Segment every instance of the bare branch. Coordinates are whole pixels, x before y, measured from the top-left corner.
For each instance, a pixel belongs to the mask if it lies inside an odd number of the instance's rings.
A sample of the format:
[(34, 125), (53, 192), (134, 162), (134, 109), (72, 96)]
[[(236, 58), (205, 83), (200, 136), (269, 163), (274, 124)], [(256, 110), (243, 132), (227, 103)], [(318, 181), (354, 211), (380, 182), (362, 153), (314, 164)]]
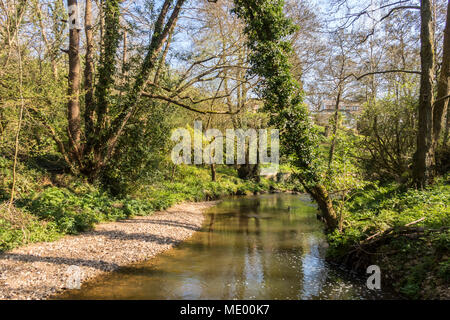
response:
[(203, 114), (226, 114), (231, 115), (239, 113), (240, 109), (235, 112), (223, 111), (206, 111), (197, 109), (190, 106), (184, 103), (168, 97), (160, 95), (143, 92), (142, 96), (154, 99), (157, 99), (172, 103), (179, 106), (191, 111)]
[(411, 9), (415, 9), (420, 10), (420, 6), (400, 6), (398, 7), (392, 8), (389, 12), (389, 13), (382, 17), (379, 22), (383, 21), (384, 20), (390, 16), (393, 12), (400, 10)]
[(442, 101), (450, 98), (450, 95), (446, 95), (448, 96), (445, 96), (436, 100), (434, 103), (435, 104)]
[(396, 73), (401, 73), (416, 74), (420, 75), (422, 73), (419, 71), (403, 70), (397, 69), (393, 69), (395, 70), (389, 70), (381, 71), (371, 72), (358, 76), (357, 76), (353, 74), (349, 74), (346, 78), (354, 76), (356, 80), (360, 80), (365, 77), (371, 75), (379, 74)]

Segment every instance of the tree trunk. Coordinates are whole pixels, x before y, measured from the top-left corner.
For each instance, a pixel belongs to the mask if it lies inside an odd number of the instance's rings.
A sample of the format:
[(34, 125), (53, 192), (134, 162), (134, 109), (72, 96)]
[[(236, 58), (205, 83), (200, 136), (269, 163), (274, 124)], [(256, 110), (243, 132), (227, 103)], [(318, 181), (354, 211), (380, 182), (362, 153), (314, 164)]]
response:
[(49, 42), (44, 24), (44, 16), (41, 9), (40, 4), (38, 1), (36, 4), (36, 9), (38, 16), (39, 24), (41, 31), (41, 35), (43, 40), (46, 47), (46, 53), (50, 59), (51, 64), (52, 68), (53, 79), (56, 80), (57, 78), (57, 66), (56, 57), (54, 53), (54, 49), (52, 44)]
[(445, 131), (443, 139), (443, 146), (447, 146), (449, 136), (450, 120), (450, 108), (447, 108), (446, 124)]
[(319, 184), (314, 185), (313, 187), (309, 187), (303, 184), (306, 190), (312, 197), (317, 203), (324, 219), (328, 229), (332, 231), (336, 229), (338, 225), (338, 219), (335, 211), (333, 207), (332, 201), (326, 189), (323, 185)]
[(432, 176), (433, 162), (433, 100), (434, 102), (433, 85), (435, 66), (434, 37), (433, 30), (433, 17), (431, 0), (422, 0), (421, 3), (421, 60), (421, 72), (420, 95), (418, 114), (418, 123), (417, 150), (415, 155), (414, 176), (416, 186), (420, 188), (424, 187), (427, 183), (431, 182)]
[(134, 83), (124, 100), (126, 101), (122, 109), (110, 125), (110, 130), (101, 142), (101, 157), (100, 166), (97, 171), (109, 161), (114, 154), (117, 143), (125, 128), (129, 119), (135, 111), (142, 92), (151, 73), (155, 68), (158, 56), (167, 38), (171, 31), (175, 26), (183, 4), (186, 0), (178, 0), (175, 5), (170, 16), (165, 24), (163, 24), (172, 1), (165, 0), (155, 25), (154, 31), (150, 45), (139, 72), (136, 76)]
[(433, 112), (433, 135), (434, 145), (433, 150), (435, 150), (438, 143), (448, 106), (448, 99), (443, 99), (448, 95), (450, 87), (449, 79), (450, 75), (450, 0), (449, 0), (447, 10), (447, 19), (445, 28), (444, 33), (442, 66), (440, 75), (438, 83), (438, 90), (437, 94), (436, 101)]
[(86, 138), (88, 142), (88, 146), (92, 144), (93, 136), (94, 122), (94, 110), (93, 87), (94, 61), (93, 54), (94, 56), (93, 43), (93, 36), (92, 13), (92, 4), (91, 0), (86, 0), (85, 13), (85, 25), (86, 47), (86, 57), (84, 75), (85, 104), (85, 113), (84, 117), (85, 123), (85, 128)]
[[(239, 165), (237, 170), (238, 176), (240, 179), (247, 180), (251, 180), (259, 177), (258, 173), (259, 165), (258, 167), (258, 162), (257, 160), (257, 164), (250, 164), (250, 143), (249, 145), (245, 150), (245, 164)], [(259, 159), (259, 154), (257, 154), (257, 159)]]
[(339, 110), (341, 94), (342, 94), (342, 89), (343, 88), (339, 87), (338, 94), (336, 100), (333, 129), (333, 136), (329, 154), (328, 169), (329, 173), (331, 170), (331, 166), (334, 154), (337, 136), (338, 130)]
[(216, 180), (216, 172), (215, 165), (213, 162), (210, 166), (211, 172), (211, 178), (214, 183)]
[(161, 72), (164, 67), (166, 60), (167, 55), (169, 50), (168, 50), (173, 37), (174, 29), (175, 28), (172, 28), (168, 36), (165, 47), (164, 48), (162, 56), (158, 64), (157, 70), (156, 70), (153, 82), (156, 86), (159, 82)]
[(127, 32), (126, 28), (123, 32), (123, 46), (122, 65), (122, 76), (125, 82), (128, 74), (127, 70), (128, 57), (128, 53), (127, 48), (128, 50), (128, 43)]
[(77, 159), (79, 156), (79, 145), (81, 133), (80, 108), (79, 98), (80, 88), (80, 65), (79, 52), (80, 32), (77, 0), (68, 0), (69, 16), (69, 65), (68, 88), (69, 101), (68, 102), (68, 130), (70, 143), (72, 148), (71, 152)]

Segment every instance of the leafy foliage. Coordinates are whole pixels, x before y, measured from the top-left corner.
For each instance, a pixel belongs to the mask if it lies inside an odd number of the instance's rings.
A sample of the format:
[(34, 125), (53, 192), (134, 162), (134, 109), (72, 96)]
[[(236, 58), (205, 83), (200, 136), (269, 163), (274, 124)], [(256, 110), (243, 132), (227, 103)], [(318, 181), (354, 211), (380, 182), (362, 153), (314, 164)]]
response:
[(303, 178), (307, 182), (317, 182), (319, 178), (317, 171), (316, 155), (317, 145), (316, 133), (310, 123), (306, 106), (302, 102), (302, 94), (299, 84), (292, 75), (289, 57), (291, 50), (291, 44), (285, 38), (297, 29), (291, 20), (286, 17), (283, 11), (284, 0), (270, 1), (261, 1), (257, 0), (249, 1), (235, 0), (235, 7), (234, 12), (246, 22), (245, 32), (248, 38), (247, 44), (251, 51), (249, 59), (252, 66), (250, 73), (260, 76), (263, 80), (259, 87), (259, 92), (265, 103), (264, 109), (272, 114), (271, 123), (280, 129), (283, 152), (291, 156), (296, 169), (303, 171)]
[(389, 97), (367, 104), (359, 118), (358, 125), (359, 131), (364, 137), (361, 146), (365, 149), (361, 153), (364, 158), (363, 164), (367, 177), (373, 179), (405, 181), (410, 174), (409, 169), (412, 164), (412, 159), (415, 148), (416, 126), (415, 128), (417, 102), (414, 97), (406, 96), (402, 96), (399, 100)]
[[(147, 180), (147, 184), (137, 184), (133, 192), (116, 198), (99, 186), (92, 185), (81, 179), (64, 174), (49, 177), (47, 171), (34, 168), (21, 167), (19, 178), (21, 199), (17, 201), (14, 214), (8, 213), (6, 201), (0, 208), (0, 251), (8, 250), (23, 244), (38, 241), (52, 241), (65, 234), (75, 234), (92, 229), (98, 222), (114, 221), (131, 217), (149, 215), (156, 211), (166, 209), (175, 204), (185, 201), (194, 201), (213, 200), (229, 195), (246, 195), (264, 192), (274, 189), (287, 189), (286, 185), (263, 179), (258, 183), (238, 179), (235, 168), (217, 167), (217, 182), (211, 182), (210, 174), (207, 168), (187, 166), (179, 168), (172, 181), (162, 177)], [(11, 173), (4, 171), (10, 164), (6, 159), (0, 158), (7, 165), (0, 172), (3, 178)], [(46, 186), (41, 186), (44, 181)]]
[(118, 148), (121, 152), (115, 154), (111, 161), (102, 174), (102, 182), (108, 189), (113, 194), (117, 196), (124, 196), (128, 194), (132, 194), (138, 188), (139, 184), (147, 184), (164, 177), (165, 172), (170, 166), (169, 159), (171, 143), (170, 138), (170, 131), (174, 125), (172, 117), (169, 113), (174, 108), (155, 102), (150, 102), (144, 108), (140, 108), (139, 117), (131, 121), (119, 141)]

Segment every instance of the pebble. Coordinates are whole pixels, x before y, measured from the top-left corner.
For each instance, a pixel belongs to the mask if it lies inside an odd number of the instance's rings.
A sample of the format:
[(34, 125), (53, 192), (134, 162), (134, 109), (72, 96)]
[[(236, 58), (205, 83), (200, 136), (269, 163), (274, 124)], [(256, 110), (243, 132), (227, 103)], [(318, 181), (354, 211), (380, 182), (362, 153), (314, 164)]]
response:
[(65, 289), (74, 266), (79, 267), (81, 283), (105, 273), (136, 262), (147, 260), (188, 238), (201, 227), (204, 219), (203, 211), (217, 204), (217, 202), (182, 203), (162, 212), (158, 212), (146, 217), (138, 217), (131, 219), (97, 225), (95, 230), (74, 236), (66, 236), (54, 242), (36, 243), (0, 254), (0, 299), (39, 300), (48, 298), (56, 293), (60, 293)]

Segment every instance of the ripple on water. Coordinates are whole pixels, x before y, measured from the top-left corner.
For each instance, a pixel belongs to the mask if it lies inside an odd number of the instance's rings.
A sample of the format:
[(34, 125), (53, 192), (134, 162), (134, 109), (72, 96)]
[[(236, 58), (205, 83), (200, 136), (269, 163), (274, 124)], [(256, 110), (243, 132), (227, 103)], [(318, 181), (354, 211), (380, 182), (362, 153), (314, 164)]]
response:
[(331, 266), (324, 260), (327, 246), (323, 232), (323, 225), (316, 218), (315, 205), (303, 196), (287, 194), (274, 194), (249, 197), (238, 197), (228, 199), (208, 211), (202, 231), (198, 232), (189, 240), (150, 261), (131, 266), (97, 279), (82, 286), (81, 290), (67, 292), (61, 298), (80, 299), (377, 299), (390, 298), (388, 294), (367, 289), (363, 280)]

